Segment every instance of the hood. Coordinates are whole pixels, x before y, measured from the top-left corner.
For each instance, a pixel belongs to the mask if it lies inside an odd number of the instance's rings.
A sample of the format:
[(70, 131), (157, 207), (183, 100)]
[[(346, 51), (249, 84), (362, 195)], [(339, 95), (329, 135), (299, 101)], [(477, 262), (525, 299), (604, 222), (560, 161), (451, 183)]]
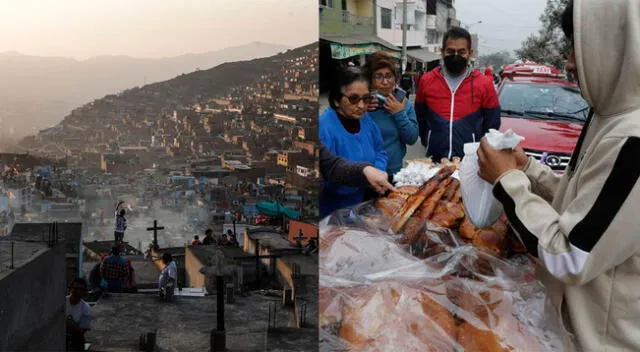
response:
[(521, 143), (521, 147), (534, 150), (568, 154), (572, 153), (574, 149), (584, 124), (555, 121), (549, 121), (533, 119), (527, 119), (516, 117), (511, 118), (507, 116), (502, 116), (500, 131), (505, 132), (510, 129), (526, 139)]
[(574, 7), (574, 41), (579, 80), (583, 96), (594, 109), (598, 116), (606, 117), (634, 110), (640, 107), (640, 31), (640, 0), (575, 0)]

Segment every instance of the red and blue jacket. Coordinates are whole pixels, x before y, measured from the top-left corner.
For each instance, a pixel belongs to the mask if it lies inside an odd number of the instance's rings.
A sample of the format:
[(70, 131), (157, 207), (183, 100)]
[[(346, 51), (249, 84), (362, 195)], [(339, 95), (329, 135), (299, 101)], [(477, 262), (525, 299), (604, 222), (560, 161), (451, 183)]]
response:
[(434, 161), (438, 161), (442, 158), (464, 157), (463, 147), (464, 143), (478, 142), (491, 129), (500, 129), (500, 106), (496, 90), (492, 82), (484, 75), (475, 69), (461, 82), (456, 90), (452, 91), (439, 66), (421, 77), (419, 87), (415, 100), (415, 105), (421, 140), (427, 151), (426, 155), (432, 157)]

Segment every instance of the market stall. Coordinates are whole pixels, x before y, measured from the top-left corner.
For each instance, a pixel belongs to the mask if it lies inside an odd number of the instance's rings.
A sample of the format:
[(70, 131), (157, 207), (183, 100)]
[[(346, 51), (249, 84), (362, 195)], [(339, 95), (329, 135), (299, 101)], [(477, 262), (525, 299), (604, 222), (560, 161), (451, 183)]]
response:
[(443, 160), (438, 165), (426, 160), (408, 164), (395, 178), (397, 191), (375, 201), (361, 204), (353, 209), (340, 210), (323, 220), (320, 225), (320, 299), (321, 351), (484, 351), (564, 351), (558, 320), (547, 298), (544, 287), (534, 276), (535, 266), (518, 239), (511, 233), (505, 215), (487, 228), (477, 228), (467, 218), (457, 175), (460, 160)]

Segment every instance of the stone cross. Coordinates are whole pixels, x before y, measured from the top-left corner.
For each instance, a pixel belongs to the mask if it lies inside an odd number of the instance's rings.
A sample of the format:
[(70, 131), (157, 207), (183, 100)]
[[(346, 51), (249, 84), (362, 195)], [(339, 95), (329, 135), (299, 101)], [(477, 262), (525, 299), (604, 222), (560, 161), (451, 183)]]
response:
[(164, 230), (164, 227), (162, 226), (158, 226), (157, 224), (157, 220), (154, 220), (153, 227), (149, 227), (148, 226), (147, 231), (153, 231), (154, 238), (153, 243), (153, 244), (157, 246), (158, 243), (157, 238), (157, 231), (160, 230)]
[[(207, 265), (203, 267), (198, 271), (213, 281), (219, 276), (232, 276), (237, 274), (238, 270), (237, 266), (233, 265), (225, 265), (225, 257), (223, 251), (219, 249), (217, 249), (209, 260)], [(213, 292), (213, 287), (208, 286), (207, 292)]]
[(223, 274), (222, 273), (225, 262), (225, 257), (223, 253), (220, 249), (219, 249), (214, 252), (214, 253), (210, 260), (211, 260), (211, 264), (213, 271), (212, 275), (218, 276), (222, 276)]
[(226, 343), (226, 335), (224, 323), (224, 275), (232, 275), (236, 273), (236, 266), (225, 266), (225, 257), (223, 251), (218, 248), (210, 259), (209, 265), (201, 268), (200, 272), (210, 278), (215, 277), (216, 283), (217, 299), (217, 327), (212, 333), (212, 342), (215, 341), (213, 351), (224, 351)]
[(224, 276), (231, 276), (236, 274), (237, 269), (235, 265), (226, 265), (223, 250), (217, 249), (211, 258), (208, 265), (201, 268), (199, 272), (211, 279), (215, 278), (216, 282), (218, 307), (218, 330), (223, 331), (224, 327)]

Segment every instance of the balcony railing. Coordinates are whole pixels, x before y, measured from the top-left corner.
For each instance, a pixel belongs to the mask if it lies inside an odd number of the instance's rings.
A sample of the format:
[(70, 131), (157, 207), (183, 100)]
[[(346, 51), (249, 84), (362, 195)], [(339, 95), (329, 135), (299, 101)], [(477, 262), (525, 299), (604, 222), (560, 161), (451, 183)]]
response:
[(357, 16), (348, 11), (344, 11), (330, 8), (320, 8), (320, 34), (339, 34), (344, 35), (348, 34), (363, 35), (373, 35), (373, 18), (371, 17)]

